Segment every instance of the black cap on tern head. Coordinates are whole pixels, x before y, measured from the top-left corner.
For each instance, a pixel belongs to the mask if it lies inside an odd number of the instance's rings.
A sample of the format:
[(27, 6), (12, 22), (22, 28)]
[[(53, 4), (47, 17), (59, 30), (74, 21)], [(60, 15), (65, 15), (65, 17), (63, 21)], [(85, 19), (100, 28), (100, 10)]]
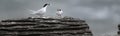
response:
[(46, 4), (45, 3), (43, 7), (48, 6), (46, 5), (51, 5), (47, 3)]
[(57, 9), (57, 11), (61, 11), (61, 9)]

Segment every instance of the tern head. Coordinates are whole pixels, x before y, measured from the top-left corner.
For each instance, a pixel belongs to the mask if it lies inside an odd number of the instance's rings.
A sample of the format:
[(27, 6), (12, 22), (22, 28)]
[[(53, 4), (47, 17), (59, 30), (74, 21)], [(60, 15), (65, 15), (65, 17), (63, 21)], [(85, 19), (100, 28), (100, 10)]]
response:
[(57, 9), (57, 11), (61, 11), (61, 9)]
[(45, 3), (43, 7), (47, 7), (46, 6), (51, 4), (47, 3), (46, 4)]

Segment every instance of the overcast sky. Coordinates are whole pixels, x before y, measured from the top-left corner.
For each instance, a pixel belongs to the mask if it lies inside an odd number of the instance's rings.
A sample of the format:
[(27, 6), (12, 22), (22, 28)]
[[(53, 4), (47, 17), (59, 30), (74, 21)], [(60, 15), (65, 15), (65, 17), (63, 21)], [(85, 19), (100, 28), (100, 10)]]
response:
[(56, 9), (61, 8), (64, 12), (63, 16), (64, 15), (65, 16), (69, 16), (78, 18), (86, 20), (86, 21), (90, 27), (90, 31), (91, 29), (94, 35), (95, 36), (100, 36), (108, 34), (113, 35), (117, 34), (118, 29), (117, 26), (119, 24), (120, 20), (120, 0), (0, 0), (0, 19), (4, 19), (15, 18), (20, 18), (24, 17), (33, 16), (29, 14), (31, 12), (25, 9), (37, 10), (41, 8), (42, 8), (42, 7), (45, 3), (49, 3), (51, 4), (47, 9), (47, 13), (44, 15), (49, 16), (55, 16)]

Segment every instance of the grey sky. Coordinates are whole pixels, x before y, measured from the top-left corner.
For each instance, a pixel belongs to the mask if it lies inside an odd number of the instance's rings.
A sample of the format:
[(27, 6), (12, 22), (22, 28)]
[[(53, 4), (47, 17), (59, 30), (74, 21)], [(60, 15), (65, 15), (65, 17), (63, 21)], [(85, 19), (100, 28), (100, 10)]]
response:
[(50, 15), (48, 16), (55, 16), (56, 9), (59, 8), (63, 9), (64, 13), (63, 15), (66, 16), (78, 17), (78, 18), (86, 20), (86, 21), (90, 27), (90, 31), (91, 29), (94, 35), (95, 36), (100, 36), (108, 33), (112, 35), (113, 34), (117, 34), (118, 29), (117, 28), (117, 24), (119, 24), (120, 20), (120, 9), (119, 11), (120, 7), (120, 0), (0, 0), (0, 19), (16, 18), (30, 16), (32, 16), (28, 14), (31, 12), (25, 9), (28, 9), (37, 10), (41, 8), (44, 3), (48, 3), (52, 4), (48, 7), (46, 15), (46, 16)]

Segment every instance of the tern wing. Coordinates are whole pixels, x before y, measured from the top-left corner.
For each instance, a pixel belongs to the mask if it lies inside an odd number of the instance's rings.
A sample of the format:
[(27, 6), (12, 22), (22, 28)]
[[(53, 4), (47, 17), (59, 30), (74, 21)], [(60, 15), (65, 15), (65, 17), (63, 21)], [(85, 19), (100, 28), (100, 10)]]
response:
[(36, 11), (39, 12), (44, 11), (44, 9), (42, 8)]
[(44, 7), (38, 10), (37, 11), (37, 12), (44, 13), (46, 12), (46, 7)]
[(62, 12), (64, 11), (60, 11), (60, 14), (64, 13)]
[(31, 14), (34, 14), (38, 12), (33, 10), (28, 9), (27, 10), (31, 11)]

